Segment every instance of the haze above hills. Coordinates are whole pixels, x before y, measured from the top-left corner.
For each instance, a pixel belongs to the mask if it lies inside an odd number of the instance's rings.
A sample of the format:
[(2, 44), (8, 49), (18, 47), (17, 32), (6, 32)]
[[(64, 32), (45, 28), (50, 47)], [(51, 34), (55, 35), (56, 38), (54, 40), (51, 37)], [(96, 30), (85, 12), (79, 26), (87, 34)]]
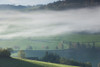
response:
[[(19, 6), (14, 6), (14, 5), (0, 5), (0, 38), (1, 40), (0, 40), (1, 42), (0, 43), (2, 44), (1, 46), (5, 47), (6, 45), (8, 45), (12, 47), (12, 46), (18, 45), (19, 44), (19, 45), (26, 45), (27, 46), (29, 43), (30, 45), (34, 44), (35, 46), (37, 45), (41, 45), (41, 42), (40, 41), (42, 41), (43, 38), (43, 41), (47, 39), (47, 40), (52, 39), (49, 41), (58, 40), (57, 42), (51, 43), (53, 45), (55, 44), (57, 45), (58, 44), (58, 42), (61, 42), (62, 40), (68, 40), (68, 41), (78, 41), (81, 40), (81, 41), (84, 41), (88, 39), (88, 41), (96, 40), (99, 39), (99, 36), (98, 36), (100, 32), (100, 23), (99, 22), (100, 22), (99, 16), (100, 17), (100, 8), (98, 4), (99, 4), (100, 1), (98, 0), (98, 3), (97, 3), (97, 0), (96, 0), (96, 2), (94, 2), (94, 4), (91, 5), (91, 2), (89, 2), (90, 4), (86, 5), (86, 4), (83, 4), (83, 6), (80, 4), (82, 7), (77, 7), (77, 6), (79, 6), (79, 5), (77, 5), (76, 3), (80, 3), (80, 2), (76, 2), (81, 0), (78, 0), (76, 1), (74, 0), (71, 2), (68, 3), (70, 7), (69, 9), (67, 4), (67, 1), (58, 1), (53, 3), (51, 3), (47, 5), (37, 5), (37, 6), (22, 6), (22, 5), (19, 5)], [(73, 34), (79, 34), (72, 37), (75, 37), (75, 38), (73, 38), (71, 37)], [(30, 41), (30, 38), (31, 40), (35, 40), (36, 41), (36, 43), (35, 42), (34, 43)], [(48, 44), (47, 41), (42, 43), (44, 45)], [(83, 37), (83, 36), (81, 36), (80, 34), (85, 34), (85, 36)], [(87, 36), (88, 34), (91, 34), (90, 36)], [(98, 35), (94, 36), (94, 34), (98, 34)], [(41, 47), (43, 46), (37, 47), (42, 49)], [(81, 37), (83, 37), (84, 39), (82, 40)], [(72, 34), (72, 35), (69, 35), (69, 34)], [(73, 40), (73, 39), (76, 39), (76, 40)], [(82, 3), (84, 3), (83, 1)], [(78, 8), (76, 9), (76, 7)], [(47, 37), (46, 39), (45, 37)], [(52, 36), (53, 38), (51, 38)], [(86, 37), (86, 39), (84, 37)], [(39, 38), (41, 39), (39, 40)], [(6, 39), (8, 39), (7, 41)], [(11, 41), (9, 39), (11, 39)], [(38, 40), (37, 42), (36, 40)], [(93, 36), (92, 35), (93, 34)]]

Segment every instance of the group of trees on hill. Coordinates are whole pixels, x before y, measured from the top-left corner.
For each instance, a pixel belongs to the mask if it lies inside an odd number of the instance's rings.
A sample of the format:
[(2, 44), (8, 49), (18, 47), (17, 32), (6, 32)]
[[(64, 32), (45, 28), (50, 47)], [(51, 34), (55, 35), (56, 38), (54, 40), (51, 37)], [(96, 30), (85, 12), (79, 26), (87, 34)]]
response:
[(5, 58), (9, 58), (11, 54), (12, 49), (10, 48), (4, 49), (0, 48), (0, 58), (5, 57)]
[(58, 55), (54, 53), (50, 53), (46, 52), (45, 55), (41, 60), (47, 62), (58, 63), (63, 64), (76, 66), (87, 67), (92, 67), (92, 64), (88, 62), (87, 63), (83, 63), (73, 60), (68, 59), (61, 57)]
[(7, 4), (9, 5), (0, 5), (0, 9), (5, 9), (3, 10), (8, 9), (12, 10), (10, 9), (15, 10), (27, 11), (38, 10), (48, 9), (53, 10), (63, 10), (67, 9), (78, 8), (87, 7), (96, 6), (100, 4), (100, 0), (58, 0), (58, 1), (51, 3), (50, 3), (46, 5), (41, 5), (31, 6), (27, 6), (17, 5), (19, 6), (11, 5)]
[[(61, 43), (56, 46), (55, 47), (56, 50), (63, 50), (68, 48), (69, 49), (96, 49), (96, 42), (73, 42), (69, 41), (71, 42), (61, 41)], [(68, 45), (67, 47), (65, 46)]]
[(59, 0), (59, 1), (52, 3), (47, 4), (49, 5), (43, 6), (43, 7), (47, 9), (61, 10), (64, 9), (77, 8), (86, 7), (91, 6), (95, 6), (100, 4), (100, 0)]
[(24, 50), (19, 50), (18, 53), (18, 57), (21, 58), (26, 58), (26, 55)]
[(52, 53), (46, 52), (44, 56), (45, 57), (40, 58), (36, 57), (26, 57), (25, 55), (25, 51), (24, 50), (20, 50), (18, 53), (18, 57), (21, 58), (25, 58), (33, 60), (37, 60), (42, 61), (54, 63), (63, 64), (76, 66), (87, 67), (92, 67), (92, 64), (88, 62), (86, 63), (82, 63), (74, 60), (68, 59), (61, 57), (57, 54), (56, 53)]
[(55, 63), (59, 63), (60, 56), (56, 54), (52, 53), (50, 53), (46, 52), (44, 58), (43, 56), (42, 61)]
[(96, 48), (95, 43), (96, 42), (87, 43), (89, 42), (85, 43), (79, 43), (81, 42), (72, 43), (74, 42), (69, 42), (69, 49), (74, 49), (72, 48), (77, 49), (86, 49), (84, 48), (89, 49), (95, 49)]

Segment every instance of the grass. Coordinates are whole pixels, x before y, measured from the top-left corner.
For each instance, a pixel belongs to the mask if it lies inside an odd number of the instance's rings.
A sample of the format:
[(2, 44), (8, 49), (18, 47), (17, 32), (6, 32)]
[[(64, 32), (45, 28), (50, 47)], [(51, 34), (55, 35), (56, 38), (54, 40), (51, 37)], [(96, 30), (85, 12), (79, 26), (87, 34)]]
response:
[(58, 64), (53, 63), (45, 62), (38, 61), (25, 59), (11, 58), (0, 58), (0, 67), (79, 67), (77, 66), (72, 66), (68, 65)]
[[(19, 46), (21, 50), (22, 49), (26, 49), (28, 45), (29, 45), (33, 47), (33, 50), (41, 50), (45, 49), (46, 45), (47, 47), (48, 45), (50, 50), (55, 50), (56, 49), (56, 45), (57, 46), (62, 43), (60, 42), (62, 41), (71, 42), (69, 41), (74, 42), (94, 42), (92, 41), (96, 42), (96, 46), (99, 47), (100, 47), (99, 43), (100, 45), (100, 34), (67, 34), (69, 35), (64, 34), (66, 35), (62, 35), (51, 37), (36, 37), (26, 38), (22, 38), (7, 40), (0, 40), (0, 47), (5, 47), (3, 48), (10, 47)], [(69, 43), (65, 43), (64, 45), (65, 49), (69, 47), (69, 45), (68, 47)]]

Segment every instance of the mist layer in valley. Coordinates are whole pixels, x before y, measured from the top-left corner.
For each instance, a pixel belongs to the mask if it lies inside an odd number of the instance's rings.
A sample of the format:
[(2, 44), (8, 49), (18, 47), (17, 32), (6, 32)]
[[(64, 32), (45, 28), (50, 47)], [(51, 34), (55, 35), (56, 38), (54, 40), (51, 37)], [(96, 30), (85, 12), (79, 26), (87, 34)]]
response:
[(53, 11), (45, 10), (29, 12), (25, 12), (11, 11), (0, 11), (0, 39), (9, 39), (19, 37), (32, 37), (36, 36), (34, 37), (43, 36), (52, 36), (64, 34), (64, 33), (67, 34), (75, 32), (82, 32), (84, 31), (90, 33), (99, 33), (100, 31), (100, 7), (97, 7), (93, 8), (87, 8), (77, 9), (61, 11)]

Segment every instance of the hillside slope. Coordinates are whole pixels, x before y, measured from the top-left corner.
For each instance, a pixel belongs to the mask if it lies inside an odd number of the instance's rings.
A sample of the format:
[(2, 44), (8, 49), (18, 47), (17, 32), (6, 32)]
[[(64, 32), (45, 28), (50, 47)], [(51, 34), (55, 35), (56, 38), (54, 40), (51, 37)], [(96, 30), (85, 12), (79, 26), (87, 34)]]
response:
[(64, 42), (65, 49), (68, 48), (69, 42), (78, 42), (83, 43), (81, 42), (86, 42), (87, 45), (88, 42), (92, 42), (90, 43), (95, 42), (97, 43), (95, 43), (97, 47), (100, 47), (99, 43), (100, 45), (100, 34), (97, 35), (93, 34), (70, 34), (68, 35), (62, 35), (51, 37), (36, 37), (38, 38), (34, 37), (26, 38), (21, 38), (9, 40), (0, 40), (0, 47), (5, 47), (3, 48), (10, 47), (11, 47), (15, 49), (16, 46), (20, 47), (20, 49), (25, 49), (29, 46), (32, 46), (33, 48), (33, 50), (42, 50), (46, 49), (46, 46), (48, 46), (50, 50), (52, 50), (56, 49), (57, 48), (55, 47), (60, 45), (63, 40)]
[(70, 66), (58, 64), (50, 63), (37, 61), (30, 60), (22, 59), (8, 58), (0, 58), (0, 67), (78, 67), (76, 66)]
[(25, 50), (28, 46), (32, 46), (33, 48), (33, 50), (42, 50), (46, 49), (47, 45), (48, 46), (50, 50), (55, 50), (57, 45), (58, 47), (60, 45), (62, 41), (64, 41), (64, 45), (65, 49), (68, 48), (69, 42), (78, 42), (83, 43), (81, 42), (86, 42), (87, 45), (88, 42), (92, 42), (90, 43), (95, 42), (96, 45), (94, 46), (100, 47), (99, 43), (100, 45), (100, 34), (94, 35), (96, 34), (70, 34), (68, 35), (62, 35), (51, 37), (53, 36), (49, 37), (36, 37), (38, 38), (34, 37), (26, 38), (22, 38), (7, 40), (0, 40), (0, 47), (6, 48), (7, 47), (11, 47), (15, 49), (15, 47), (20, 47), (20, 49), (24, 49)]
[(34, 6), (29, 6), (19, 5), (15, 6), (17, 5), (3, 4), (0, 5), (0, 10), (13, 10), (24, 11), (28, 11), (41, 10), (47, 9), (52, 10), (59, 10), (72, 9), (80, 8), (87, 7), (99, 6), (100, 2), (100, 0), (91, 0), (93, 1), (89, 0), (57, 0), (59, 1), (55, 1), (55, 2), (44, 5), (43, 4)]

